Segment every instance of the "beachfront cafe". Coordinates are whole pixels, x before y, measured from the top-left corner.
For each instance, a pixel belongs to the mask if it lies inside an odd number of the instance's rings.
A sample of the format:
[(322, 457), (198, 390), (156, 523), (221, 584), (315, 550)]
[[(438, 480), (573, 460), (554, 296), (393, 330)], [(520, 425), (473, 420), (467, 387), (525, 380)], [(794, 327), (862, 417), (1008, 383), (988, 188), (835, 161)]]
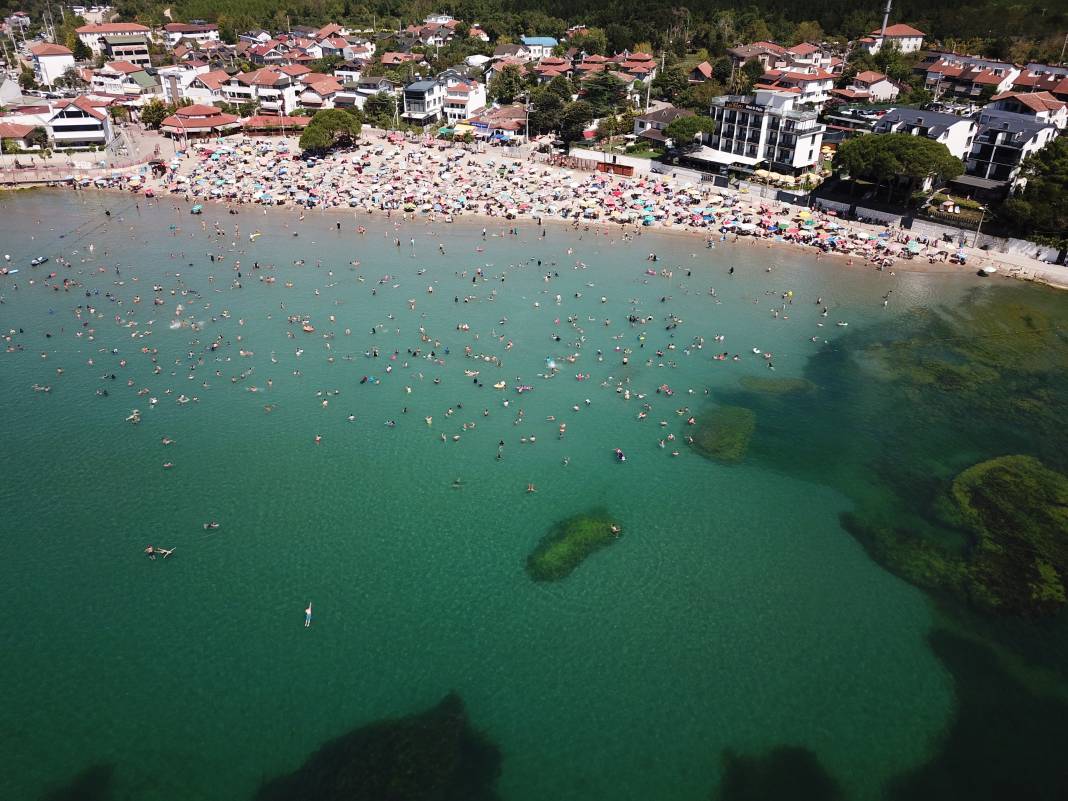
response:
[(199, 104), (178, 108), (174, 114), (165, 118), (161, 125), (161, 131), (172, 138), (199, 139), (220, 136), (237, 131), (242, 127), (239, 117), (225, 113), (213, 106)]

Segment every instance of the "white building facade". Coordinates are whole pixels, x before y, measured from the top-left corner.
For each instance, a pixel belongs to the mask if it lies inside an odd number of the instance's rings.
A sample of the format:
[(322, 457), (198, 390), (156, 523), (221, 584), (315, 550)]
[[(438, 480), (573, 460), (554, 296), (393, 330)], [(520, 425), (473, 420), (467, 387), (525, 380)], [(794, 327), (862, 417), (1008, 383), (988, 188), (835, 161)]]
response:
[(716, 130), (706, 138), (706, 145), (694, 158), (726, 166), (752, 167), (764, 161), (772, 170), (794, 173), (810, 169), (818, 163), (825, 127), (819, 123), (817, 111), (798, 108), (798, 95), (793, 92), (759, 89), (753, 95), (717, 97), (713, 100), (710, 113), (716, 124)]

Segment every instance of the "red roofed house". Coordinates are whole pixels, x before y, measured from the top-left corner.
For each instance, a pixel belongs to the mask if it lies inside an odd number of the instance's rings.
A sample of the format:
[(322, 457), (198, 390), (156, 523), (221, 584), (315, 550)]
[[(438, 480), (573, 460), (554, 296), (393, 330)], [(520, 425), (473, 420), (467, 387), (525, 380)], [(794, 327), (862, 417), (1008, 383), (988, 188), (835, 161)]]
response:
[(760, 62), (766, 70), (787, 67), (788, 60), (785, 48), (773, 42), (762, 41), (727, 49), (727, 53), (732, 60), (735, 69), (741, 68), (746, 62), (754, 59)]
[(870, 36), (859, 41), (872, 54), (877, 53), (885, 43), (889, 46), (896, 46), (899, 51), (904, 54), (916, 52), (922, 49), (925, 34), (917, 29), (905, 24), (898, 23), (893, 25), (888, 25), (885, 30), (877, 29), (871, 32)]
[(217, 136), (240, 129), (241, 124), (239, 118), (233, 115), (226, 114), (214, 106), (196, 104), (177, 109), (175, 113), (165, 118), (160, 129), (163, 133), (176, 138), (191, 138)]
[(304, 129), (310, 122), (312, 117), (298, 116), (257, 115), (244, 120), (242, 127), (245, 132), (254, 132), (258, 135), (283, 135)]
[(92, 90), (98, 93), (115, 96), (122, 95), (139, 95), (154, 94), (161, 91), (161, 87), (156, 78), (150, 75), (140, 66), (123, 61), (115, 61), (109, 63), (94, 73), (91, 83)]
[(1050, 92), (1019, 92), (1011, 91), (994, 96), (989, 104), (984, 107), (983, 112), (996, 112), (1018, 114), (1040, 122), (1052, 124), (1059, 130), (1063, 131), (1068, 123), (1068, 103), (1057, 99)]
[(309, 109), (334, 108), (336, 95), (344, 89), (343, 85), (333, 76), (316, 73), (310, 73), (299, 78), (304, 86), (298, 97), (299, 105)]
[(835, 81), (831, 73), (818, 69), (803, 70), (799, 69), (777, 69), (768, 71), (755, 84), (753, 88), (792, 92), (798, 94), (798, 104), (811, 104), (819, 109), (829, 98)]
[(444, 105), (444, 113), (449, 126), (473, 117), (484, 109), (487, 101), (486, 90), (484, 85), (476, 81), (448, 78), (446, 82)]
[(1026, 92), (1034, 92), (1043, 91), (1048, 92), (1058, 99), (1064, 101), (1068, 101), (1068, 67), (1060, 67), (1031, 63), (1026, 66), (1021, 73), (1015, 79), (1011, 89)]
[(135, 23), (101, 23), (82, 26), (76, 29), (76, 33), (81, 41), (93, 51), (94, 56), (99, 54), (104, 48), (103, 38), (109, 36), (117, 37), (143, 35), (148, 36), (150, 32), (149, 27)]
[(937, 99), (947, 93), (957, 94), (970, 98), (978, 98), (984, 90), (997, 94), (1003, 93), (1011, 88), (1021, 71), (1013, 64), (989, 59), (938, 52), (928, 54), (917, 68), (926, 70), (925, 88), (933, 93)]
[(38, 84), (51, 87), (57, 78), (61, 78), (68, 68), (73, 68), (75, 64), (72, 51), (61, 45), (49, 43), (40, 43), (29, 48), (32, 57), (34, 74)]
[(113, 133), (110, 116), (107, 110), (108, 103), (92, 101), (83, 96), (59, 103), (45, 126), (56, 150), (75, 148), (104, 147), (113, 139)]
[(653, 80), (657, 73), (657, 61), (652, 55), (645, 53), (625, 53), (616, 56), (614, 60), (618, 63), (618, 71), (627, 75), (630, 79), (645, 82)]
[(27, 124), (4, 122), (0, 121), (0, 144), (9, 141), (15, 142), (21, 149), (26, 150), (33, 149), (35, 146), (30, 143), (30, 135), (33, 131), (35, 126)]
[(833, 90), (832, 94), (849, 102), (882, 103), (892, 102), (898, 97), (900, 90), (899, 86), (884, 74), (869, 70), (858, 73), (848, 87)]
[(713, 79), (714, 73), (712, 65), (707, 61), (703, 61), (695, 66), (690, 72), (688, 77), (689, 83), (703, 83)]
[(469, 37), (478, 39), (484, 42), (489, 42), (490, 40), (489, 34), (476, 23), (469, 29), (468, 34)]
[(395, 66), (407, 63), (419, 63), (425, 60), (424, 54), (414, 53), (405, 53), (388, 51), (381, 54), (380, 62), (384, 66)]
[(277, 67), (269, 66), (249, 73), (239, 73), (231, 77), (220, 87), (225, 102), (236, 103), (252, 102), (258, 104), (261, 114), (290, 114), (297, 106), (298, 91), (304, 87), (292, 76)]

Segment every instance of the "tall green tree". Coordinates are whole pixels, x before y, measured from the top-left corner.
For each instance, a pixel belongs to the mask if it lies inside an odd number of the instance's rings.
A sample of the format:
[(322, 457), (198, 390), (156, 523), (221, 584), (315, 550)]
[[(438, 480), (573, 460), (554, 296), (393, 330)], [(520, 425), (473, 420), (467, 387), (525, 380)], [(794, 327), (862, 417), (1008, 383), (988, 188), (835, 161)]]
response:
[(365, 103), (363, 110), (364, 117), (367, 122), (379, 128), (386, 129), (393, 127), (395, 117), (398, 110), (398, 99), (392, 94), (385, 92), (380, 92), (369, 97)]
[(665, 69), (657, 74), (652, 83), (652, 90), (656, 97), (676, 104), (682, 95), (689, 87), (689, 81), (688, 76), (681, 66), (675, 65)]
[(1021, 170), (1021, 177), (1027, 180), (1021, 193), (1005, 202), (998, 216), (1006, 222), (1020, 234), (1047, 242), (1062, 248), (1068, 248), (1068, 137), (1062, 136), (1025, 160)]
[(600, 117), (614, 112), (625, 104), (627, 92), (627, 85), (609, 72), (600, 72), (584, 82), (582, 88), (582, 98), (593, 108), (595, 116)]
[(679, 117), (663, 129), (663, 134), (671, 140), (676, 149), (684, 152), (695, 149), (700, 146), (699, 135), (712, 133), (715, 129), (715, 122), (708, 116), (694, 115)]
[(591, 104), (583, 100), (579, 100), (569, 104), (564, 108), (561, 119), (561, 137), (566, 143), (583, 140), (583, 133), (595, 117), (594, 109)]
[(358, 115), (339, 109), (327, 109), (316, 112), (311, 121), (302, 133), (299, 143), (302, 150), (323, 152), (347, 139), (351, 140), (359, 138), (362, 122)]
[(605, 55), (608, 47), (608, 42), (606, 34), (602, 28), (589, 28), (583, 33), (577, 34), (569, 39), (567, 43), (569, 47), (575, 47), (579, 52), (584, 52), (590, 55)]
[(148, 102), (141, 108), (139, 117), (142, 124), (153, 129), (158, 129), (166, 117), (174, 113), (176, 106), (165, 103), (158, 99), (153, 99)]
[(925, 179), (952, 179), (963, 172), (963, 163), (951, 154), (944, 144), (919, 136), (902, 133), (864, 135), (847, 141), (839, 147), (833, 164), (836, 171), (853, 179), (866, 179), (874, 182), (877, 188), (886, 185), (888, 200), (893, 200), (896, 190), (903, 189), (907, 198)]
[(513, 102), (525, 92), (525, 82), (522, 74), (516, 65), (509, 64), (504, 67), (493, 77), (488, 88), (489, 98), (501, 104), (508, 104)]
[(533, 99), (532, 105), (533, 107), (529, 119), (531, 130), (540, 135), (559, 129), (566, 103), (558, 93), (546, 86), (537, 92)]

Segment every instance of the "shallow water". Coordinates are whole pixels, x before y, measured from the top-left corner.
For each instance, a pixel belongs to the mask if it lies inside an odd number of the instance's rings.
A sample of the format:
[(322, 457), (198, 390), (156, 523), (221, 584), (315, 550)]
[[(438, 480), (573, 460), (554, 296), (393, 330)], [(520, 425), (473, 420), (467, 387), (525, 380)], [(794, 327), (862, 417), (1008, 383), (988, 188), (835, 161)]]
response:
[[(92, 765), (113, 763), (117, 799), (250, 798), (262, 781), (297, 768), (322, 742), (370, 721), (426, 709), (455, 689), (473, 721), (504, 754), (498, 790), (503, 800), (706, 798), (721, 778), (721, 752), (761, 753), (784, 744), (810, 748), (850, 798), (878, 798), (889, 780), (930, 760), (954, 714), (953, 680), (927, 641), (937, 617), (925, 594), (877, 566), (839, 523), (854, 501), (833, 487), (762, 457), (780, 447), (793, 452), (789, 403), (758, 422), (752, 457), (731, 467), (702, 459), (684, 445), (686, 407), (698, 415), (738, 391), (741, 377), (803, 377), (814, 355), (873, 325), (909, 329), (924, 309), (1006, 289), (966, 277), (876, 273), (757, 245), (721, 243), (709, 251), (698, 238), (644, 234), (637, 239), (523, 224), (513, 237), (505, 224), (435, 224), (366, 219), (367, 235), (356, 235), (350, 216), (246, 209), (234, 217), (211, 205), (202, 216), (120, 195), (32, 192), (0, 198), (0, 243), (22, 272), (0, 280), (0, 323), (26, 350), (4, 354), (0, 375), (5, 461), (0, 577), (7, 680), (0, 687), (3, 798), (35, 798)], [(623, 524), (623, 536), (558, 583), (533, 583), (523, 561), (554, 520), (603, 506)], [(854, 458), (856, 437), (878, 439), (879, 430), (839, 430), (824, 420), (812, 450)], [(96, 308), (94, 342), (78, 336), (74, 306)], [(89, 287), (54, 292), (40, 282), (53, 269)], [(204, 329), (170, 328), (178, 301)], [(146, 544), (177, 548), (173, 559), (150, 562), (141, 553)], [(619, 380), (653, 405), (646, 421), (637, 420), (642, 401), (615, 392)], [(464, 346), (502, 358), (501, 368), (463, 357)], [(443, 366), (405, 351), (449, 348)], [(652, 250), (673, 278), (645, 276)], [(306, 335), (285, 319), (306, 314), (318, 330)], [(231, 288), (234, 257), (242, 261), (242, 289)], [(823, 373), (820, 393), (846, 392)], [(627, 325), (630, 312), (655, 318), (646, 326)], [(166, 288), (163, 307), (151, 305), (156, 282)], [(309, 599), (316, 611), (311, 629), (301, 626)], [(141, 348), (158, 348), (159, 376)], [(39, 253), (53, 260), (32, 270), (27, 261)], [(664, 330), (667, 313), (682, 318), (677, 330)], [(134, 407), (143, 415), (138, 426), (123, 421)], [(753, 347), (773, 353), (774, 373)], [(787, 289), (795, 300), (775, 319)], [(722, 349), (741, 360), (711, 360)], [(545, 379), (550, 357), (562, 368)]]

